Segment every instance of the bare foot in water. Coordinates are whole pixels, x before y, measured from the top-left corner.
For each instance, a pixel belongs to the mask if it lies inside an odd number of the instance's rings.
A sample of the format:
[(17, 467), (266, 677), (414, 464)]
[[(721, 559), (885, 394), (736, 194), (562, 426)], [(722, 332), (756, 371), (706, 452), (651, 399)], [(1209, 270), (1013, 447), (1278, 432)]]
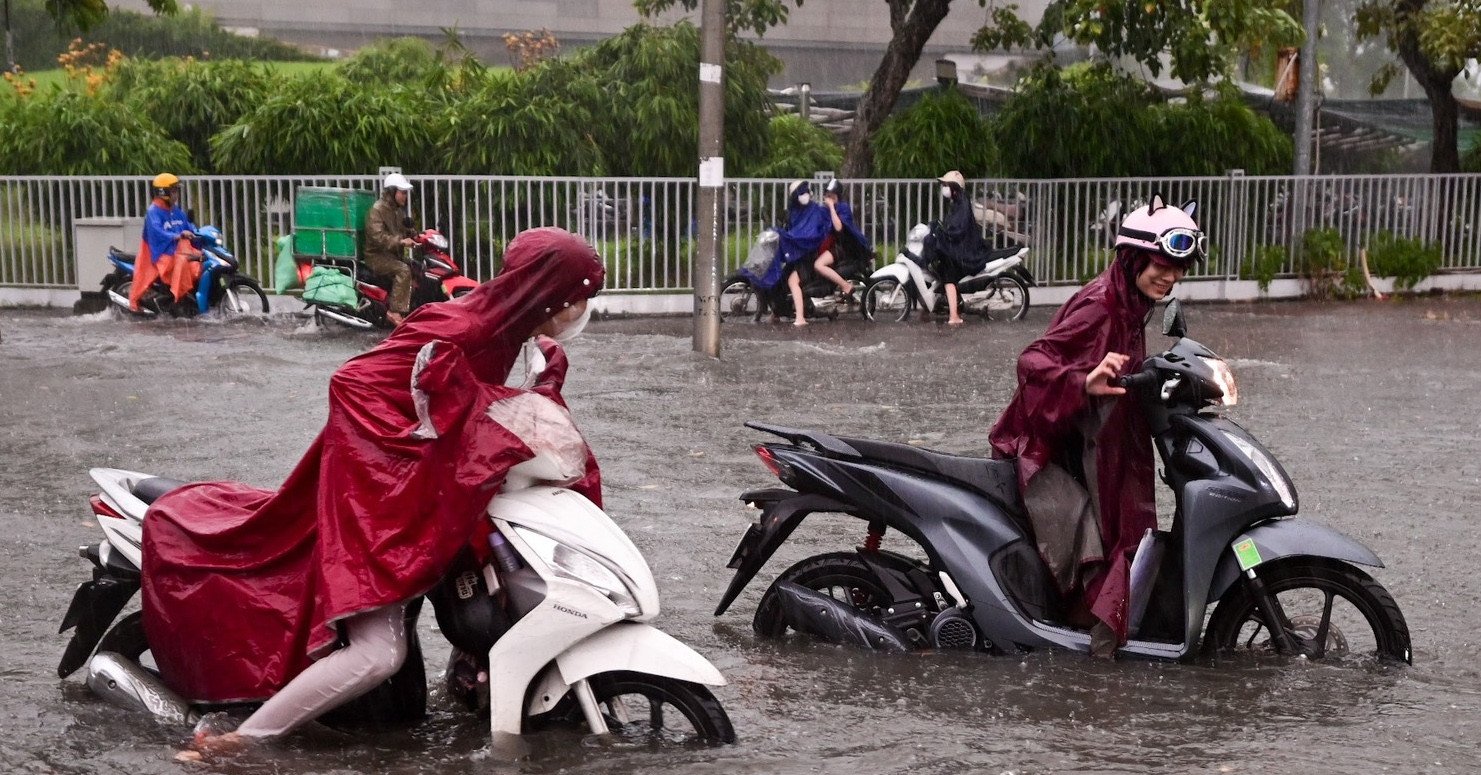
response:
[(218, 759), (236, 755), (247, 747), (249, 739), (234, 731), (218, 732), (208, 728), (206, 723), (198, 725), (190, 748), (177, 753), (175, 760), (182, 762), (202, 762), (208, 759)]

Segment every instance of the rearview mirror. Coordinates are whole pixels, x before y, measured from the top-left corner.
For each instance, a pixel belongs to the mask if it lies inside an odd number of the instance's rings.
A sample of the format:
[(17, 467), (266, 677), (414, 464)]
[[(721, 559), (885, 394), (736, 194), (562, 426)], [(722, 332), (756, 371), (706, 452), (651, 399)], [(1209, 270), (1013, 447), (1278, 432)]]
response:
[(1163, 319), (1162, 328), (1164, 335), (1175, 338), (1182, 338), (1186, 336), (1186, 325), (1181, 308), (1181, 302), (1177, 299), (1173, 299), (1166, 306)]

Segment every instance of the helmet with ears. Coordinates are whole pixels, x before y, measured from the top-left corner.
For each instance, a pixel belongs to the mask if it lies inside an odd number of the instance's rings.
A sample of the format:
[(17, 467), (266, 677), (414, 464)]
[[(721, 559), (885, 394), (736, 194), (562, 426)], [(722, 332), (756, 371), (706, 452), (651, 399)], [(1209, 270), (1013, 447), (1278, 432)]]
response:
[(1129, 213), (1121, 222), (1115, 243), (1116, 248), (1133, 247), (1154, 253), (1166, 262), (1185, 268), (1207, 256), (1207, 238), (1193, 217), (1198, 204), (1191, 200), (1179, 208), (1166, 205), (1160, 193), (1153, 195), (1150, 203)]

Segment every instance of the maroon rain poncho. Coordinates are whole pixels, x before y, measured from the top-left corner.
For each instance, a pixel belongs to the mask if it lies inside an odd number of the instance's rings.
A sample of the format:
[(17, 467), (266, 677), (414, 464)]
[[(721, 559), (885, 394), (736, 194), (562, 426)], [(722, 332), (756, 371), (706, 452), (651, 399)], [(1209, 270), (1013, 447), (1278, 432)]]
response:
[[(277, 492), (230, 482), (195, 483), (166, 494), (150, 507), (144, 525), (143, 609), (145, 630), (161, 673), (169, 687), (194, 702), (253, 701), (269, 697), (334, 644), (338, 619), (412, 598), (434, 587), (463, 548), (486, 549), (484, 509), (511, 467), (533, 455), (518, 437), (485, 414), (490, 403), (518, 391), (503, 386), (523, 344), (539, 326), (566, 306), (596, 294), (605, 272), (593, 249), (580, 238), (556, 228), (527, 231), (510, 243), (503, 272), (458, 300), (421, 307), (382, 344), (346, 362), (330, 379), (328, 423)], [(534, 390), (558, 401), (567, 362), (549, 339), (541, 342), (554, 358)], [(587, 477), (573, 487), (600, 504), (599, 471), (588, 453)]]
[[(1089, 397), (1085, 392), (1085, 379), (1110, 351), (1131, 357), (1123, 373), (1138, 371), (1146, 354), (1144, 327), (1153, 302), (1138, 291), (1134, 279), (1151, 261), (1150, 253), (1122, 250), (1103, 273), (1075, 295), (1057, 312), (1045, 334), (1024, 350), (1017, 363), (1018, 389), (989, 435), (995, 457), (1017, 458), (1020, 490), (1028, 496), (1034, 477), (1044, 474), (1048, 481), (1065, 481), (1064, 468), (1079, 467), (1067, 460), (1082, 460), (1091, 509), (1098, 521), (1099, 541), (1093, 536), (1076, 536), (1074, 526), (1056, 526), (1060, 537), (1038, 536), (1042, 553), (1046, 541), (1079, 541), (1078, 547), (1048, 547), (1068, 552), (1078, 566), (1056, 574), (1066, 594), (1080, 587), (1090, 613), (1111, 628), (1120, 643), (1126, 640), (1130, 555), (1147, 529), (1156, 527), (1153, 456), (1149, 427), (1135, 402), (1127, 396)], [(1038, 531), (1042, 523), (1029, 500), (1030, 513)], [(1068, 500), (1055, 493), (1038, 503)], [(1064, 514), (1063, 520), (1076, 520), (1076, 514)]]

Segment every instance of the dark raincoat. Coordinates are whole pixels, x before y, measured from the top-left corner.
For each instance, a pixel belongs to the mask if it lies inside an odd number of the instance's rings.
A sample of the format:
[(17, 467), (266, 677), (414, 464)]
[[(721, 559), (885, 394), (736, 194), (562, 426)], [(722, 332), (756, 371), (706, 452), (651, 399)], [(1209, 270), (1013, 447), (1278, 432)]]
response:
[(951, 208), (931, 235), (928, 259), (934, 262), (936, 272), (943, 282), (955, 284), (963, 278), (980, 272), (988, 261), (989, 249), (982, 236), (982, 231), (976, 220), (971, 202), (964, 192), (953, 185)]
[[(834, 208), (844, 229), (835, 232), (833, 244), (836, 261), (864, 262), (869, 259), (873, 251), (870, 241), (854, 223), (851, 207), (848, 202), (840, 200), (835, 204)], [(827, 220), (831, 224), (831, 217)]]
[(1146, 355), (1144, 327), (1153, 303), (1136, 289), (1135, 278), (1150, 261), (1148, 254), (1124, 250), (1101, 275), (1072, 297), (1056, 314), (1044, 335), (1029, 346), (1017, 360), (1018, 387), (1010, 403), (989, 434), (995, 458), (1017, 458), (1020, 490), (1027, 495), (1036, 477), (1058, 475), (1061, 470), (1083, 471), (1100, 535), (1097, 543), (1091, 535), (1086, 543), (1093, 550), (1080, 552), (1075, 577), (1091, 614), (1111, 627), (1122, 643), (1126, 637), (1130, 555), (1147, 529), (1156, 527), (1153, 454), (1148, 424), (1130, 396), (1089, 397), (1084, 390), (1086, 377), (1110, 351), (1131, 357), (1123, 373), (1135, 373)]
[[(464, 547), (485, 548), (489, 528), (483, 511), (511, 467), (533, 455), (517, 436), (485, 414), (491, 402), (518, 392), (504, 385), (522, 345), (544, 321), (568, 304), (593, 295), (603, 282), (604, 269), (589, 244), (559, 229), (536, 229), (511, 241), (502, 274), (460, 299), (419, 308), (379, 346), (346, 362), (330, 379), (328, 424), (277, 492), (229, 482), (192, 484), (169, 493), (151, 505), (144, 526), (143, 606), (145, 631), (166, 684), (197, 703), (255, 700), (270, 696), (335, 644), (335, 621), (414, 597), (434, 587)], [(555, 357), (534, 389), (558, 401), (566, 363), (550, 339), (541, 342)], [(587, 475), (574, 488), (600, 504), (600, 473), (588, 453)]]

